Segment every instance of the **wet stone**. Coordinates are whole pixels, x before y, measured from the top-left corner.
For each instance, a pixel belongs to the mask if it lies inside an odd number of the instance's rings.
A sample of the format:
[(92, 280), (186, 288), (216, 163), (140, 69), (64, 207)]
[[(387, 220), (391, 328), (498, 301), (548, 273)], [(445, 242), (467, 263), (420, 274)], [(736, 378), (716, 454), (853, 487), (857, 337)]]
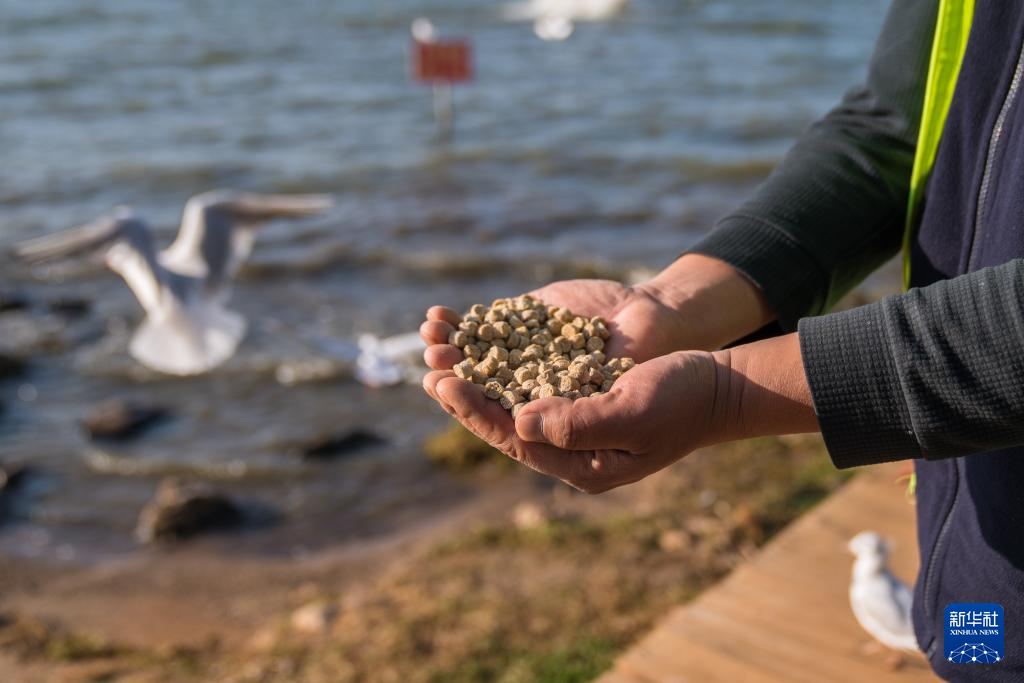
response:
[(357, 428), (347, 432), (338, 434), (322, 434), (310, 439), (291, 451), (292, 454), (306, 460), (326, 460), (350, 454), (372, 448), (386, 443), (385, 439), (375, 433), (361, 428)]
[(5, 313), (25, 310), (29, 308), (31, 302), (27, 296), (20, 292), (14, 291), (0, 291), (0, 314)]
[(241, 510), (229, 497), (206, 484), (196, 482), (185, 483), (175, 479), (165, 479), (160, 484), (153, 498), (140, 512), (135, 531), (136, 540), (143, 543), (154, 543), (183, 540), (206, 532), (234, 528), (242, 523), (244, 516)]
[(22, 359), (11, 355), (0, 353), (0, 380), (20, 376), (24, 374), (27, 368), (27, 363)]
[(0, 525), (12, 517), (18, 516), (18, 503), (17, 499), (24, 488), (27, 480), (31, 475), (31, 468), (18, 464), (8, 464), (0, 466)]
[(92, 439), (121, 440), (137, 437), (156, 424), (169, 416), (168, 410), (160, 407), (139, 404), (117, 399), (113, 399), (100, 404), (80, 422), (83, 428)]
[(0, 465), (0, 492), (9, 492), (17, 489), (24, 484), (30, 468), (17, 464), (10, 465)]
[(70, 317), (78, 317), (86, 314), (90, 312), (92, 308), (92, 302), (86, 299), (75, 297), (67, 296), (50, 300), (47, 304), (48, 310), (55, 314)]

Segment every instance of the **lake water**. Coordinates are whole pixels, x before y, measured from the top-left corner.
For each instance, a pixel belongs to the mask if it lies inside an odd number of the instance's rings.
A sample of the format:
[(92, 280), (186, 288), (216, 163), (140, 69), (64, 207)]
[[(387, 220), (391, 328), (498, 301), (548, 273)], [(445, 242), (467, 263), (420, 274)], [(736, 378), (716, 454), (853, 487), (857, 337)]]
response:
[[(34, 302), (28, 311), (0, 314), (0, 347), (33, 357), (28, 376), (0, 383), (0, 462), (30, 462), (36, 471), (12, 521), (0, 528), (0, 552), (77, 561), (133, 551), (131, 528), (162, 473), (199, 470), (239, 497), (276, 512), (277, 524), (203, 542), (212, 550), (299, 554), (404, 528), (482, 492), (472, 479), (453, 478), (424, 462), (419, 442), (448, 421), (414, 386), (372, 391), (355, 383), (325, 349), (325, 340), (415, 330), (426, 307), (437, 302), (459, 307), (526, 290), (552, 279), (585, 276), (625, 278), (666, 264), (762, 179), (796, 136), (861, 78), (887, 3), (831, 0), (638, 0), (616, 21), (581, 25), (566, 43), (544, 43), (524, 24), (503, 20), (502, 5), (478, 0), (253, 0), (215, 3), (130, 0), (0, 2), (0, 292), (22, 292)], [(248, 316), (252, 330), (235, 359), (205, 378), (167, 379), (140, 370), (125, 349), (141, 311), (122, 281), (100, 267), (78, 264), (30, 271), (5, 255), (16, 240), (73, 225), (119, 204), (130, 204), (152, 221), (161, 240), (171, 240), (185, 199), (211, 187), (334, 194), (337, 208), (321, 219), (266, 227), (233, 293), (233, 306)], [(457, 125), (453, 143), (439, 142), (431, 115), (431, 92), (408, 79), (409, 25), (422, 14), (447, 34), (474, 41), (476, 79), (456, 89)], [(176, 417), (139, 440), (97, 454), (76, 424), (97, 401), (113, 397), (144, 399), (171, 407)], [(390, 441), (387, 446), (332, 463), (305, 465), (283, 454), (306, 436), (370, 426)], [(48, 310), (49, 302), (70, 298), (93, 301), (91, 312), (73, 317)], [(312, 366), (321, 370), (319, 380), (283, 385), (277, 378)]]

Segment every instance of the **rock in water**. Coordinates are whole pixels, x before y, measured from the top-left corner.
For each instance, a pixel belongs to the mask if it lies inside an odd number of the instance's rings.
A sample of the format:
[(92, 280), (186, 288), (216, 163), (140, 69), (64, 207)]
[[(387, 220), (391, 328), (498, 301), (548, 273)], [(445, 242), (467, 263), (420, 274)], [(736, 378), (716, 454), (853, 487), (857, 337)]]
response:
[(167, 410), (158, 407), (131, 403), (126, 401), (114, 399), (101, 403), (86, 417), (80, 423), (92, 439), (127, 439), (137, 436), (157, 422), (168, 416)]
[(152, 500), (144, 507), (139, 516), (135, 532), (136, 537), (140, 542), (147, 543), (181, 540), (208, 531), (237, 527), (243, 520), (243, 514), (239, 507), (225, 495), (202, 483), (184, 483), (172, 478), (161, 482)]
[(0, 293), (0, 313), (4, 313), (24, 310), (28, 308), (30, 304), (29, 298), (20, 292), (12, 291), (4, 291)]
[(27, 365), (25, 361), (17, 357), (0, 353), (0, 380), (19, 376), (25, 373)]
[(307, 441), (293, 451), (303, 459), (318, 460), (332, 458), (382, 444), (385, 440), (375, 433), (362, 429), (357, 429), (341, 434), (322, 434)]
[(0, 525), (13, 514), (12, 509), (14, 503), (12, 499), (24, 485), (29, 473), (29, 468), (21, 465), (14, 464), (0, 466)]
[(29, 469), (20, 465), (6, 465), (0, 467), (0, 493), (7, 493), (17, 488), (23, 484)]
[(62, 297), (48, 301), (48, 307), (50, 312), (68, 317), (78, 317), (90, 312), (92, 305), (90, 301), (82, 298), (68, 297)]

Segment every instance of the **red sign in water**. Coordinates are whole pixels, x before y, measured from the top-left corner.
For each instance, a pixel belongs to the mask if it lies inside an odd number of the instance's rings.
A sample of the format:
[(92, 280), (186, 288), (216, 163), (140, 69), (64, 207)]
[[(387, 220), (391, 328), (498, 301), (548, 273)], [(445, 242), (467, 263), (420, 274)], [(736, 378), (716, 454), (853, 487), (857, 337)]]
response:
[(450, 83), (470, 80), (472, 76), (471, 46), (465, 40), (447, 40), (432, 42), (414, 42), (412, 68), (414, 79), (427, 82), (445, 82)]

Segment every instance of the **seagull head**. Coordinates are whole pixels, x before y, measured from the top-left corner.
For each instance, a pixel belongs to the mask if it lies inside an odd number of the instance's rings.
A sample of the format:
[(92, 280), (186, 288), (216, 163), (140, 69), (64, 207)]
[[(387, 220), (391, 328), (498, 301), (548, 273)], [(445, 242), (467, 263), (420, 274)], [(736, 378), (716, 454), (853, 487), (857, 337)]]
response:
[(859, 559), (864, 558), (876, 558), (883, 560), (887, 558), (890, 550), (889, 544), (878, 533), (871, 531), (864, 531), (859, 533), (850, 540), (847, 546), (850, 552)]

